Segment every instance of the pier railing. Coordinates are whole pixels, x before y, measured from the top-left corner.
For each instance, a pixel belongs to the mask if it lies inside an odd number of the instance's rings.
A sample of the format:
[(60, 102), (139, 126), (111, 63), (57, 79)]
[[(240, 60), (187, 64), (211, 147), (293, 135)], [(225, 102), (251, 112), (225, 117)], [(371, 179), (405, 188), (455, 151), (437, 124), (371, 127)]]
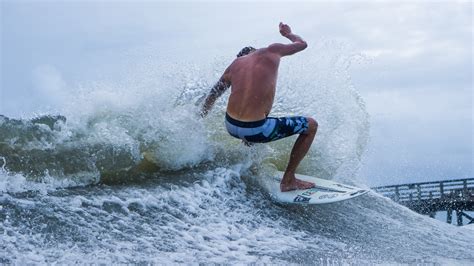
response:
[(457, 213), (458, 225), (462, 225), (462, 217), (468, 218), (469, 223), (474, 223), (474, 218), (470, 217), (465, 211), (474, 211), (474, 178), (448, 180), (432, 182), (425, 182), (377, 187), (373, 188), (373, 190), (399, 203), (408, 207), (413, 210), (423, 214), (428, 214), (433, 217), (437, 211), (447, 211), (447, 222), (451, 223), (453, 209)]

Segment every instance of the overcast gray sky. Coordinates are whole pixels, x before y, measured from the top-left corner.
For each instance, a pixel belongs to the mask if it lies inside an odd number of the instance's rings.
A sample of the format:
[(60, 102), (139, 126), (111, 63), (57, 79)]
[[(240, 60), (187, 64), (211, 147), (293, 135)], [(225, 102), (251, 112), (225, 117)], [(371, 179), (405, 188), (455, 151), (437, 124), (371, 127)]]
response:
[(282, 39), (274, 32), (279, 21), (287, 22), (311, 44), (323, 40), (336, 42), (364, 58), (364, 64), (351, 66), (349, 70), (355, 88), (365, 100), (371, 119), (371, 139), (362, 174), (368, 177), (369, 185), (390, 184), (413, 181), (473, 177), (473, 150), (472, 21), (473, 3), (466, 1), (417, 2), (413, 1), (307, 2), (301, 3), (275, 2), (180, 2), (176, 3), (117, 1), (10, 1), (1, 0), (1, 71), (0, 114), (13, 117), (26, 116), (55, 104), (55, 100), (67, 88), (72, 88), (82, 82), (88, 82), (118, 75), (133, 52), (149, 49), (160, 53), (173, 49), (175, 57), (207, 56), (211, 57), (232, 55), (247, 41), (259, 47)]

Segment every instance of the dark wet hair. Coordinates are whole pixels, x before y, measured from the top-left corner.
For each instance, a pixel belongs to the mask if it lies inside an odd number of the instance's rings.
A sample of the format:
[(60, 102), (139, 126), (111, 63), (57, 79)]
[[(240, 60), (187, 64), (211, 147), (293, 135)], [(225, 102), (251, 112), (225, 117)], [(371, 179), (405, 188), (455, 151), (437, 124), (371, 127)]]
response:
[(253, 47), (249, 46), (245, 47), (237, 54), (237, 57), (240, 57), (246, 55), (255, 50), (257, 50)]

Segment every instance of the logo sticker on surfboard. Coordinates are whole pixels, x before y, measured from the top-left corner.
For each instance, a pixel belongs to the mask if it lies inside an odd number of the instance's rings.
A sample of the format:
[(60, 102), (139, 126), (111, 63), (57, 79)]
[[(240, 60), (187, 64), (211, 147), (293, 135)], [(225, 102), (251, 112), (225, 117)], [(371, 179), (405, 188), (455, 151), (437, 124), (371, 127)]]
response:
[(302, 196), (300, 195), (299, 195), (294, 198), (294, 202), (302, 203), (306, 202), (310, 202), (308, 201), (312, 198)]

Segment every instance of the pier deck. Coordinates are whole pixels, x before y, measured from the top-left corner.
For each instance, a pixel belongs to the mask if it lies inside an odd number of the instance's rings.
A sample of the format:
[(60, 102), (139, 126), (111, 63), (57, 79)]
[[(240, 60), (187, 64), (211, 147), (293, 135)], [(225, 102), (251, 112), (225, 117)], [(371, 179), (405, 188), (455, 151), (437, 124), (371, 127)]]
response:
[(433, 218), (438, 211), (447, 211), (447, 222), (452, 223), (453, 211), (456, 211), (457, 225), (463, 225), (463, 217), (467, 218), (469, 224), (474, 223), (474, 219), (464, 211), (474, 211), (474, 178), (469, 178), (465, 179), (447, 180), (441, 181), (416, 183), (375, 187), (371, 189), (419, 213), (429, 215)]

